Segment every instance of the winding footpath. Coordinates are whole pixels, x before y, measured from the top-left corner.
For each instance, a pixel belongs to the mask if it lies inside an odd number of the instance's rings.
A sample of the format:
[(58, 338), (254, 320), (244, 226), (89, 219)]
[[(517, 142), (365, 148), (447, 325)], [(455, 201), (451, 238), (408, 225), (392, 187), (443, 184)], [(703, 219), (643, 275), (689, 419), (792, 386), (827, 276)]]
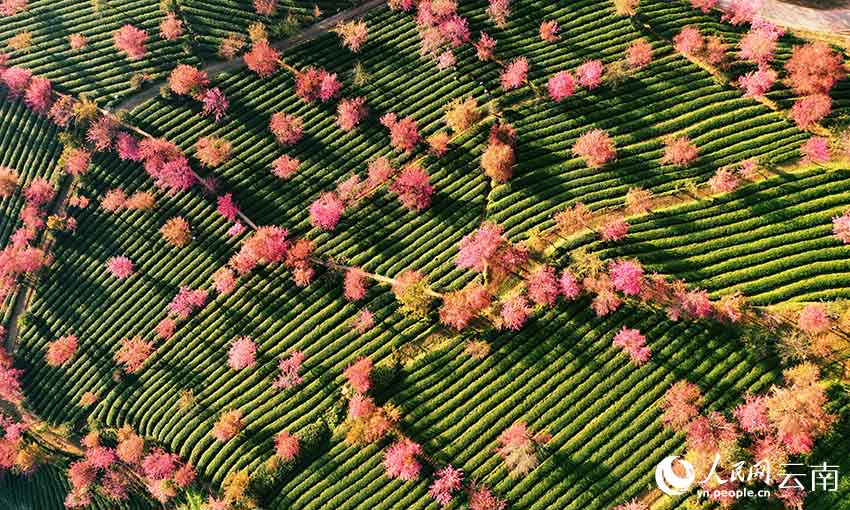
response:
[[(839, 7), (827, 8), (814, 8), (779, 0), (762, 0), (759, 10), (759, 15), (767, 21), (789, 28), (842, 36), (850, 36), (850, 1), (841, 2)], [(731, 5), (733, 0), (720, 0), (717, 7), (725, 11)]]
[[(306, 28), (295, 35), (272, 44), (272, 47), (282, 52), (296, 46), (310, 41), (330, 31), (339, 23), (361, 17), (371, 10), (386, 5), (386, 0), (369, 0), (361, 4), (324, 19)], [(147, 85), (148, 87), (136, 94), (129, 96), (109, 110), (115, 112), (124, 110), (129, 112), (146, 101), (155, 97), (159, 94), (160, 86), (166, 83), (164, 79)], [(244, 59), (240, 57), (229, 61), (222, 61), (209, 64), (201, 68), (211, 77), (223, 72), (227, 72), (239, 69), (244, 66)]]

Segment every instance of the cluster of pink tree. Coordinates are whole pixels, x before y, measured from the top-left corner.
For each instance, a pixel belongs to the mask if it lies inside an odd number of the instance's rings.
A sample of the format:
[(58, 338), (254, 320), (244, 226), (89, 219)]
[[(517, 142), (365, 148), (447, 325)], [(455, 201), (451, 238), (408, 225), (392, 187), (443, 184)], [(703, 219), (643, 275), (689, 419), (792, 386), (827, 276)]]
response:
[[(21, 191), (25, 201), (20, 213), (23, 224), (11, 235), (9, 244), (0, 251), (0, 301), (4, 300), (17, 285), (19, 281), (24, 275), (35, 274), (51, 262), (51, 256), (35, 243), (39, 231), (46, 226), (47, 207), (54, 198), (56, 191), (52, 183), (43, 178), (35, 178)], [(0, 189), (0, 197), (9, 196), (17, 188), (18, 174), (10, 169), (1, 169), (0, 173), (3, 183)]]
[(130, 374), (138, 372), (155, 349), (153, 342), (147, 341), (140, 336), (122, 339), (121, 346), (114, 356), (116, 362), (123, 365), (124, 372)]
[(528, 250), (522, 245), (512, 243), (504, 233), (504, 226), (485, 221), (476, 231), (465, 236), (461, 240), (458, 246), (459, 252), (455, 260), (455, 265), (462, 269), (466, 269), (479, 273), (485, 273), (490, 281), (500, 281), (514, 272), (528, 260)]
[(40, 460), (33, 455), (32, 445), (25, 441), (24, 433), (28, 430), (28, 425), (0, 411), (0, 475), (5, 475), (5, 472), (10, 471), (26, 474), (32, 473)]
[(727, 59), (727, 47), (720, 36), (716, 35), (705, 37), (697, 27), (687, 26), (682, 29), (673, 39), (674, 48), (687, 57), (703, 60), (710, 64), (721, 67), (725, 66)]
[(795, 46), (790, 57), (784, 66), (787, 73), (787, 83), (798, 97), (791, 110), (791, 116), (801, 129), (807, 129), (830, 114), (832, 103), (829, 93), (836, 83), (846, 77), (842, 57), (833, 51), (826, 43), (818, 41), (801, 46)]
[(127, 500), (130, 492), (136, 487), (135, 480), (141, 480), (150, 495), (164, 505), (177, 496), (179, 491), (186, 489), (194, 482), (196, 475), (191, 464), (183, 463), (177, 455), (149, 445), (128, 424), (118, 430), (114, 440), (108, 439), (95, 432), (87, 434), (83, 439), (84, 457), (70, 465), (67, 471), (68, 479), (71, 483), (71, 489), (64, 504), (69, 508), (89, 506), (94, 496), (99, 495), (113, 501)]
[(380, 123), (390, 131), (390, 143), (396, 151), (401, 152), (411, 153), (419, 143), (420, 137), (416, 121), (410, 116), (399, 119), (395, 113), (388, 113), (380, 117)]
[[(0, 399), (14, 404), (18, 404), (22, 402), (24, 398), (22, 391), (21, 378), (23, 375), (23, 370), (14, 368), (14, 360), (11, 355), (7, 354), (4, 350), (0, 350)], [(5, 337), (5, 329), (2, 336)]]
[(244, 429), (245, 425), (242, 412), (238, 409), (233, 409), (222, 412), (214, 425), (212, 432), (213, 437), (219, 441), (226, 442), (235, 437), (238, 433)]
[(599, 168), (603, 166), (616, 158), (616, 150), (615, 145), (611, 137), (604, 130), (598, 129), (593, 129), (581, 135), (577, 140), (572, 150), (574, 155), (584, 159), (588, 167), (593, 168)]
[(338, 97), (342, 88), (342, 84), (338, 79), (336, 73), (331, 73), (324, 69), (315, 67), (309, 67), (304, 70), (296, 73), (295, 90), (296, 95), (304, 101), (310, 103), (317, 101), (328, 102)]
[[(709, 473), (715, 458), (719, 455), (721, 460), (718, 475), (722, 476), (725, 469), (731, 469), (740, 448), (747, 449), (756, 462), (776, 466), (788, 463), (792, 456), (810, 453), (815, 439), (827, 432), (834, 418), (824, 410), (827, 399), (823, 388), (819, 383), (819, 371), (816, 366), (806, 363), (784, 371), (785, 385), (772, 387), (768, 394), (747, 396), (734, 410), (730, 419), (719, 411), (701, 412), (703, 400), (698, 387), (685, 381), (676, 382), (665, 394), (661, 406), (664, 411), (662, 418), (664, 425), (677, 432), (684, 432), (687, 437), (688, 452), (686, 457), (699, 473)], [(798, 502), (804, 496), (792, 486), (774, 493), (788, 504)], [(713, 488), (716, 478), (705, 483), (705, 488)]]
[(440, 69), (451, 67), (455, 61), (454, 50), (471, 40), (468, 20), (457, 13), (457, 3), (453, 1), (427, 1), (418, 2), (416, 20), (421, 46), (420, 54), (432, 57)]
[(169, 86), (172, 92), (179, 96), (188, 96), (200, 102), (203, 108), (201, 113), (204, 117), (211, 114), (217, 123), (224, 115), (229, 104), (219, 87), (209, 88), (209, 80), (206, 72), (190, 65), (178, 64), (172, 71), (168, 79)]
[(73, 335), (67, 335), (49, 343), (46, 356), (46, 361), (49, 366), (56, 367), (63, 365), (71, 359), (77, 351), (78, 343), (77, 337)]

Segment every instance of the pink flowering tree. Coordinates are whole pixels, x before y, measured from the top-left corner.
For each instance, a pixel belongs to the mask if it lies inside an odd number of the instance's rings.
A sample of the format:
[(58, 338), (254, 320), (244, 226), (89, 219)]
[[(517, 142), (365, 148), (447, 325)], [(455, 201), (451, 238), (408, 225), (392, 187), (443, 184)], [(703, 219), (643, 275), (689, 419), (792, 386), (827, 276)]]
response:
[(271, 47), (266, 40), (259, 40), (252, 45), (250, 50), (243, 57), (245, 63), (248, 68), (262, 78), (266, 78), (276, 72), (279, 66), (280, 56), (280, 52)]
[(107, 271), (114, 277), (119, 280), (124, 279), (132, 275), (135, 271), (133, 262), (127, 256), (120, 256), (116, 257), (113, 257), (108, 260), (106, 264)]
[(843, 67), (843, 60), (840, 55), (832, 51), (827, 43), (819, 41), (800, 46), (795, 46), (790, 57), (784, 66), (788, 76), (787, 80), (793, 91), (799, 95), (822, 94), (828, 94), (835, 84), (846, 76), (846, 72)]
[(291, 178), (297, 171), (300, 165), (300, 161), (296, 158), (284, 154), (273, 161), (271, 171), (274, 176), (285, 180)]
[(46, 361), (49, 366), (56, 367), (63, 365), (73, 357), (77, 350), (78, 346), (78, 341), (77, 336), (69, 335), (60, 338), (48, 344), (48, 348), (46, 357)]
[(828, 139), (824, 137), (816, 136), (812, 137), (803, 144), (800, 149), (803, 163), (823, 163), (828, 162), (831, 158)]
[(790, 115), (800, 129), (806, 130), (830, 114), (832, 107), (832, 100), (828, 95), (822, 94), (815, 94), (800, 98), (794, 104), (791, 109)]
[(661, 407), (664, 412), (662, 419), (663, 424), (676, 432), (684, 431), (690, 422), (699, 415), (701, 406), (703, 401), (699, 387), (691, 383), (684, 381), (679, 381), (672, 385), (666, 392), (661, 403)]
[(575, 156), (583, 158), (589, 168), (599, 168), (611, 161), (616, 157), (616, 151), (614, 143), (610, 136), (604, 131), (600, 129), (595, 129), (585, 133), (579, 137), (574, 146), (572, 151)]
[(590, 90), (597, 88), (602, 84), (602, 78), (604, 71), (604, 64), (599, 60), (593, 59), (585, 62), (576, 69), (576, 75), (579, 85)]
[(665, 140), (665, 147), (664, 154), (661, 160), (661, 164), (670, 164), (680, 167), (686, 167), (695, 162), (698, 156), (698, 149), (690, 140), (687, 136), (679, 136), (677, 137), (670, 137)]
[(342, 130), (348, 132), (352, 131), (361, 121), (367, 117), (368, 113), (368, 109), (366, 106), (366, 101), (364, 97), (356, 97), (354, 98), (347, 98), (340, 101), (337, 107), (337, 123)]
[(275, 435), (275, 454), (283, 460), (288, 461), (294, 460), (298, 455), (300, 451), (300, 441), (299, 437), (286, 431), (282, 431)]
[(344, 374), (350, 386), (356, 391), (363, 394), (367, 393), (372, 386), (371, 378), (371, 374), (373, 366), (372, 361), (368, 358), (361, 358), (345, 369)]
[(306, 356), (300, 351), (295, 351), (287, 357), (281, 358), (278, 365), (280, 373), (273, 383), (273, 387), (277, 389), (289, 389), (295, 387), (303, 382), (303, 378), (300, 373), (301, 367)]
[(544, 446), (551, 438), (546, 434), (538, 434), (532, 435), (525, 422), (516, 422), (500, 434), (498, 438), (499, 446), (496, 451), (504, 461), (512, 478), (526, 475), (538, 466), (539, 460), (540, 447)]
[(507, 65), (500, 75), (501, 86), (504, 91), (508, 91), (516, 89), (520, 87), (526, 82), (529, 69), (528, 61), (523, 57), (518, 57), (511, 61)]
[(436, 472), (434, 481), (429, 487), (428, 495), (434, 498), (444, 509), (450, 506), (454, 497), (455, 493), (459, 492), (463, 487), (464, 474), (462, 470), (452, 467), (454, 466), (447, 465)]
[(398, 195), (399, 202), (407, 209), (413, 211), (422, 211), (430, 206), (434, 190), (430, 183), (430, 178), (427, 172), (422, 168), (416, 164), (409, 164), (403, 168), (399, 174), (389, 186), (389, 190)]
[(415, 480), (419, 476), (421, 469), (421, 465), (416, 457), (423, 455), (422, 446), (407, 439), (402, 439), (389, 447), (384, 455), (384, 465), (387, 475), (391, 478), (396, 478), (406, 481), (410, 481)]
[(745, 74), (739, 77), (738, 81), (738, 85), (745, 91), (745, 95), (749, 97), (762, 97), (772, 88), (778, 77), (777, 72), (769, 68), (760, 68), (756, 70)]
[(531, 307), (526, 297), (522, 294), (516, 294), (503, 300), (500, 309), (500, 328), (508, 330), (517, 331), (523, 328), (531, 313)]
[(833, 235), (844, 244), (850, 244), (850, 209), (841, 215), (832, 218), (833, 230)]
[(344, 204), (339, 198), (336, 193), (330, 192), (325, 192), (320, 195), (318, 199), (311, 204), (309, 208), (310, 223), (315, 227), (325, 230), (334, 230), (341, 218), (345, 208)]
[(286, 146), (291, 146), (298, 142), (303, 137), (303, 123), (300, 118), (292, 114), (282, 112), (278, 112), (271, 115), (269, 127), (279, 144)]
[(226, 442), (233, 438), (245, 427), (242, 412), (237, 409), (233, 409), (224, 412), (220, 415), (218, 421), (214, 424), (212, 432), (213, 437), (219, 441)]
[(652, 60), (652, 45), (645, 39), (641, 38), (633, 42), (626, 50), (626, 61), (630, 68), (635, 69), (642, 69), (648, 66)]
[(553, 306), (559, 294), (558, 280), (553, 267), (545, 265), (544, 264), (530, 273), (526, 281), (527, 294), (529, 299), (536, 305)]
[(549, 96), (553, 101), (559, 102), (568, 97), (573, 95), (575, 88), (575, 82), (572, 74), (567, 71), (561, 71), (552, 76), (547, 83), (547, 88)]
[(390, 141), (392, 146), (399, 152), (412, 152), (421, 139), (418, 130), (415, 120), (410, 116), (400, 119), (393, 113), (384, 114), (380, 119), (380, 123), (390, 130)]
[(132, 25), (127, 24), (113, 33), (113, 43), (118, 50), (126, 54), (130, 60), (139, 60), (143, 58), (146, 52), (145, 44), (147, 39), (147, 32)]
[(131, 338), (126, 338), (122, 340), (120, 349), (115, 353), (115, 361), (123, 365), (125, 372), (129, 374), (134, 373), (139, 371), (154, 349), (153, 343), (144, 340), (139, 336)]
[(235, 339), (231, 344), (228, 354), (228, 366), (234, 370), (240, 370), (254, 366), (256, 362), (256, 355), (257, 345), (249, 336), (243, 336)]
[(646, 340), (645, 336), (641, 335), (639, 330), (623, 327), (615, 336), (613, 340), (613, 345), (622, 348), (631, 358), (634, 364), (639, 366), (648, 361), (651, 355), (651, 351), (646, 345)]

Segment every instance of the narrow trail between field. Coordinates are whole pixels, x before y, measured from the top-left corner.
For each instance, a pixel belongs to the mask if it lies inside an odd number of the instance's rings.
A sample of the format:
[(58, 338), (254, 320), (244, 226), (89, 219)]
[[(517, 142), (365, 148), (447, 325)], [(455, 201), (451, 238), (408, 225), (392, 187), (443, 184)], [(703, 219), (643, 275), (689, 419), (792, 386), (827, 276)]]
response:
[[(850, 1), (832, 2), (835, 7), (810, 7), (797, 3), (779, 0), (763, 0), (759, 9), (760, 16), (771, 22), (788, 28), (850, 36)], [(725, 10), (732, 4), (732, 0), (720, 0), (718, 7)]]
[[(18, 328), (18, 320), (21, 314), (25, 311), (31, 296), (35, 289), (35, 285), (19, 284), (18, 290), (16, 294), (11, 314), (8, 320), (9, 327), (7, 333), (4, 346), (7, 353), (14, 354), (17, 348)], [(67, 200), (76, 179), (70, 178), (63, 179), (52, 206), (48, 212), (48, 216), (59, 215), (64, 213)], [(41, 247), (48, 254), (53, 240), (53, 236), (45, 232), (42, 240)]]
[[(386, 4), (386, 0), (368, 0), (367, 2), (343, 11), (322, 20), (306, 28), (293, 36), (271, 44), (272, 47), (282, 52), (296, 46), (310, 41), (330, 31), (339, 23), (363, 16), (372, 9), (380, 7)], [(158, 80), (151, 83), (143, 90), (126, 98), (119, 103), (109, 109), (114, 112), (123, 110), (130, 111), (145, 102), (157, 96), (162, 85), (166, 83), (166, 80)], [(245, 65), (244, 58), (240, 57), (229, 61), (220, 61), (209, 64), (201, 68), (211, 77), (223, 72), (227, 72), (239, 69)]]

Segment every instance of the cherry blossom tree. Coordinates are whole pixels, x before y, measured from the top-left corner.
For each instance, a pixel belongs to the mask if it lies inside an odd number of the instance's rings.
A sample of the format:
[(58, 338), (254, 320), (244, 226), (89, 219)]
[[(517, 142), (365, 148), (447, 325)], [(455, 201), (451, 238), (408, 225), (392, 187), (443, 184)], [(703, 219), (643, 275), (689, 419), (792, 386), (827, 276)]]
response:
[(538, 447), (548, 442), (550, 438), (544, 434), (532, 435), (525, 422), (516, 422), (500, 434), (498, 438), (499, 446), (496, 451), (506, 463), (510, 476), (514, 478), (527, 474), (539, 465)]
[(819, 334), (828, 331), (831, 326), (831, 320), (825, 305), (821, 303), (812, 303), (805, 306), (801, 311), (799, 315), (798, 324), (799, 329), (810, 334)]
[(728, 193), (734, 191), (740, 183), (739, 179), (731, 169), (725, 168), (720, 168), (708, 181), (708, 185), (710, 190), (715, 193)]
[(645, 336), (641, 335), (639, 330), (628, 328), (624, 326), (615, 336), (613, 340), (613, 345), (621, 348), (628, 353), (635, 365), (639, 366), (648, 361), (651, 355), (651, 351), (646, 345), (646, 340)]
[(739, 43), (740, 51), (738, 55), (738, 59), (749, 61), (761, 67), (766, 66), (773, 60), (779, 34), (776, 31), (759, 27), (754, 27), (746, 34), (741, 39)]
[(813, 136), (803, 144), (800, 149), (801, 155), (803, 156), (802, 161), (805, 163), (823, 163), (828, 162), (831, 158), (829, 147), (829, 142), (827, 138), (823, 137)]
[(616, 151), (614, 143), (610, 136), (604, 131), (600, 129), (595, 129), (582, 134), (577, 140), (572, 151), (575, 156), (585, 159), (586, 164), (591, 168), (598, 168), (613, 160), (616, 156)]
[(816, 438), (827, 431), (834, 418), (825, 411), (827, 399), (824, 389), (819, 383), (819, 369), (809, 362), (783, 371), (786, 382), (786, 387), (774, 387), (766, 401), (767, 415), (777, 431), (777, 437), (791, 454), (806, 454), (810, 452)]
[(850, 209), (841, 215), (832, 218), (833, 228), (833, 235), (845, 244), (850, 244)]
[(118, 127), (117, 123), (111, 116), (101, 116), (96, 121), (91, 124), (86, 133), (86, 140), (94, 145), (95, 151), (104, 151), (108, 150), (112, 147)]
[(208, 89), (201, 94), (202, 110), (201, 115), (205, 117), (210, 116), (214, 117), (215, 122), (219, 122), (224, 115), (229, 105), (228, 100), (218, 87)]
[(504, 274), (512, 272), (521, 264), (527, 260), (527, 253), (521, 246), (513, 244), (504, 234), (504, 227), (490, 222), (484, 222), (478, 230), (463, 237), (458, 246), (459, 252), (454, 264), (461, 269), (468, 269), (474, 272), (483, 272), (487, 271)]
[(528, 298), (536, 305), (553, 306), (559, 293), (559, 287), (554, 268), (546, 265), (542, 265), (530, 273), (526, 281)]
[(363, 394), (367, 393), (372, 386), (371, 375), (373, 364), (369, 358), (359, 358), (356, 362), (346, 368), (344, 374), (350, 386), (356, 391)]
[(300, 160), (284, 154), (277, 158), (272, 164), (272, 173), (278, 178), (286, 180), (293, 176), (297, 171), (300, 164)]
[(355, 128), (360, 122), (368, 116), (368, 109), (366, 106), (366, 99), (363, 97), (357, 97), (353, 98), (348, 98), (341, 100), (337, 106), (337, 123), (343, 131), (349, 132)]
[(832, 107), (832, 100), (828, 95), (822, 94), (813, 94), (799, 99), (795, 102), (791, 109), (790, 115), (800, 129), (808, 129), (821, 120), (830, 114)]
[(384, 455), (384, 465), (387, 475), (391, 478), (397, 478), (406, 481), (411, 481), (417, 479), (421, 470), (421, 466), (417, 458), (423, 454), (421, 446), (408, 439), (402, 439), (389, 447)]
[(255, 10), (258, 15), (267, 16), (272, 16), (275, 12), (278, 4), (278, 0), (253, 0), (253, 5)]
[(191, 240), (192, 234), (189, 224), (183, 217), (177, 216), (169, 219), (166, 222), (160, 230), (162, 237), (170, 244), (176, 247), (183, 247)]
[(275, 443), (275, 454), (285, 461), (289, 461), (295, 459), (298, 455), (300, 451), (300, 442), (299, 437), (286, 431), (282, 431), (275, 435), (274, 441)]
[(737, 406), (734, 411), (734, 415), (741, 429), (749, 433), (765, 433), (771, 430), (767, 415), (767, 396), (761, 396), (747, 395), (745, 403)]
[(183, 34), (184, 30), (183, 23), (174, 12), (168, 12), (159, 25), (160, 34), (162, 39), (170, 41), (176, 40), (178, 38)]
[(677, 432), (684, 431), (688, 424), (698, 416), (700, 412), (700, 407), (703, 401), (699, 387), (686, 381), (678, 381), (667, 390), (662, 400), (661, 407), (664, 412), (662, 419), (663, 424)]
[(139, 336), (122, 339), (120, 348), (115, 355), (115, 361), (123, 365), (124, 371), (129, 374), (135, 373), (139, 371), (154, 349), (153, 343), (145, 340)]
[(127, 256), (119, 256), (117, 257), (111, 257), (106, 264), (107, 271), (114, 277), (120, 280), (125, 279), (133, 274), (135, 270), (133, 262)]
[(330, 192), (325, 192), (320, 195), (318, 199), (311, 204), (309, 209), (310, 219), (310, 223), (315, 227), (325, 230), (334, 230), (342, 216), (345, 206), (336, 193)]
[(380, 123), (390, 130), (390, 141), (392, 146), (399, 152), (412, 152), (415, 147), (419, 143), (420, 137), (415, 120), (410, 116), (399, 119), (395, 113), (389, 113), (384, 115), (380, 119)]
[(146, 52), (145, 44), (147, 39), (147, 32), (132, 25), (127, 24), (113, 33), (113, 43), (118, 50), (124, 52), (130, 60), (139, 60), (143, 58)]
[(626, 50), (626, 61), (629, 66), (634, 69), (641, 69), (649, 65), (652, 60), (652, 45), (645, 39), (641, 38), (633, 42)]
[(357, 301), (365, 297), (369, 281), (365, 273), (362, 269), (354, 267), (347, 270), (344, 276), (344, 298), (350, 301)]
[(459, 133), (464, 131), (477, 124), (481, 117), (481, 112), (478, 103), (474, 97), (470, 96), (465, 98), (457, 98), (445, 106), (445, 120), (448, 127), (455, 133)]
[(513, 146), (499, 141), (491, 141), (482, 156), (481, 161), (481, 166), (486, 176), (487, 176), (497, 183), (505, 183), (513, 176), (513, 169), (516, 162), (515, 152)]
[(364, 308), (355, 317), (353, 321), (353, 326), (355, 330), (362, 334), (371, 329), (374, 325), (374, 315), (368, 309)]
[(446, 508), (451, 504), (455, 493), (461, 490), (463, 486), (464, 474), (462, 470), (455, 468), (451, 465), (447, 465), (436, 472), (435, 479), (429, 487), (428, 495), (433, 498), (443, 507)]
[(576, 75), (578, 83), (589, 90), (595, 89), (602, 84), (602, 76), (604, 72), (604, 68), (603, 63), (599, 60), (592, 59), (585, 62), (576, 69)]
[(244, 240), (239, 252), (231, 258), (230, 265), (240, 275), (247, 273), (260, 264), (269, 265), (282, 261), (286, 256), (291, 245), (288, 239), (288, 230), (275, 226), (261, 226), (249, 237)]
[(193, 313), (203, 307), (206, 303), (208, 296), (208, 292), (204, 289), (192, 289), (183, 285), (169, 304), (168, 309), (169, 314), (185, 320)]
[(558, 33), (559, 31), (559, 23), (555, 20), (546, 20), (541, 23), (539, 30), (539, 35), (541, 40), (548, 42), (556, 42), (560, 38)]
[(69, 361), (75, 355), (78, 345), (78, 340), (76, 336), (72, 335), (67, 335), (49, 343), (46, 357), (46, 361), (49, 366), (57, 367)]
[(365, 21), (361, 20), (350, 20), (352, 21), (342, 22), (337, 25), (334, 30), (342, 40), (342, 45), (354, 53), (359, 53), (369, 36), (368, 27)]
[(511, 13), (511, 0), (490, 0), (486, 12), (490, 19), (500, 28), (506, 26), (508, 18)]
[(0, 198), (6, 198), (12, 195), (17, 187), (19, 179), (19, 175), (15, 170), (0, 165)]
[(336, 74), (332, 74), (323, 69), (314, 67), (309, 67), (302, 72), (296, 73), (296, 95), (304, 101), (310, 103), (318, 100), (324, 102), (326, 102), (338, 96), (342, 88), (342, 84), (338, 79)]
[(88, 43), (88, 40), (86, 36), (80, 33), (73, 33), (68, 36), (69, 46), (73, 51), (80, 51), (86, 47)]
[(516, 294), (503, 300), (501, 304), (500, 315), (501, 329), (516, 331), (520, 330), (525, 324), (531, 312), (531, 308), (527, 299), (523, 294)]
[(680, 167), (686, 167), (692, 164), (698, 158), (698, 148), (692, 143), (688, 137), (683, 135), (676, 137), (668, 137), (665, 141), (665, 151), (660, 164), (670, 164)]
[(13, 368), (13, 358), (4, 351), (6, 350), (0, 350), (0, 399), (14, 404), (18, 404), (22, 402), (24, 397), (22, 392), (21, 379), (23, 374), (23, 370)]
[(516, 89), (520, 87), (526, 82), (529, 69), (529, 65), (527, 59), (523, 57), (517, 57), (507, 64), (500, 76), (501, 86), (504, 91), (508, 91)]
[(160, 321), (157, 325), (155, 329), (155, 335), (163, 339), (167, 339), (171, 338), (174, 334), (176, 330), (176, 323), (172, 318), (167, 318)]
[(91, 159), (91, 153), (83, 148), (72, 148), (64, 150), (63, 154), (65, 171), (70, 175), (77, 176), (87, 173), (90, 167)]
[(223, 138), (218, 138), (210, 136), (206, 136), (198, 139), (195, 146), (196, 156), (203, 166), (212, 168), (217, 167), (227, 162), (231, 158), (232, 144)]
[(701, 54), (705, 51), (705, 40), (698, 28), (691, 26), (687, 26), (682, 29), (679, 34), (674, 37), (673, 41), (675, 49), (684, 55), (689, 56), (697, 56)]
[(303, 137), (303, 123), (301, 119), (295, 115), (283, 112), (278, 112), (271, 115), (269, 127), (279, 144), (286, 146), (291, 146), (298, 142)]
[(245, 426), (242, 413), (239, 409), (232, 409), (222, 413), (212, 429), (212, 434), (216, 440), (223, 442), (227, 442), (238, 434)]
[(429, 182), (430, 178), (427, 172), (417, 164), (413, 163), (405, 166), (389, 187), (390, 191), (398, 195), (399, 202), (407, 209), (413, 211), (420, 211), (429, 207), (434, 190)]
[(21, 67), (11, 67), (0, 72), (0, 80), (7, 90), (11, 99), (16, 99), (22, 96), (29, 86), (32, 76), (32, 71)]
[(481, 486), (473, 485), (468, 492), (469, 510), (504, 510), (507, 506), (507, 501), (494, 495), (488, 488)]
[(232, 196), (232, 193), (227, 193), (217, 198), (217, 212), (223, 216), (226, 219), (230, 221), (236, 221), (240, 211)]
[(24, 95), (24, 99), (25, 103), (30, 109), (39, 114), (46, 115), (53, 103), (53, 93), (51, 81), (46, 78), (35, 76), (31, 80)]
[(278, 366), (280, 373), (273, 383), (273, 387), (277, 389), (289, 389), (295, 387), (303, 382), (303, 378), (300, 374), (301, 367), (306, 355), (299, 351), (294, 351), (287, 357), (280, 359)]
[(485, 32), (481, 32), (478, 42), (474, 44), (478, 60), (483, 61), (489, 60), (493, 58), (493, 52), (497, 44), (497, 41)]
[(26, 11), (28, 2), (27, 0), (3, 0), (0, 4), (0, 15), (10, 17), (22, 12)]
[(230, 368), (234, 370), (240, 370), (254, 366), (256, 362), (256, 355), (257, 345), (249, 336), (242, 336), (232, 340), (228, 355), (228, 359), (227, 363)]
[(835, 84), (846, 76), (841, 56), (833, 52), (827, 43), (818, 41), (801, 46), (795, 46), (790, 57), (784, 66), (788, 76), (787, 81), (794, 92), (799, 95), (822, 94), (828, 94)]
[(280, 58), (280, 53), (269, 45), (268, 41), (264, 40), (260, 40), (252, 44), (251, 48), (243, 57), (245, 63), (248, 68), (262, 78), (270, 76), (277, 71)]
[(745, 95), (749, 97), (761, 97), (772, 88), (778, 76), (777, 72), (769, 68), (759, 68), (759, 69), (745, 74), (739, 77), (738, 81), (738, 85), (745, 91)]
[(696, 9), (700, 9), (703, 13), (707, 13), (716, 7), (718, 3), (718, 0), (690, 0), (691, 5)]
[(459, 331), (465, 329), (473, 318), (491, 305), (491, 295), (483, 285), (473, 285), (457, 291), (444, 293), (442, 306), (440, 307), (439, 314), (440, 322)]
[(549, 96), (554, 101), (559, 102), (568, 97), (573, 95), (575, 88), (575, 82), (572, 74), (567, 71), (561, 71), (552, 76), (547, 83), (547, 88)]
[(183, 64), (178, 64), (171, 72), (168, 79), (169, 86), (172, 92), (178, 95), (189, 95), (195, 97), (199, 97), (202, 91), (208, 87), (209, 83), (208, 75), (205, 71), (189, 65)]
[(724, 10), (721, 21), (728, 22), (733, 25), (739, 25), (753, 22), (757, 14), (759, 6), (761, 2), (755, 2), (752, 0), (731, 0)]
[(609, 270), (611, 281), (615, 289), (628, 296), (636, 296), (640, 294), (644, 280), (644, 271), (640, 263), (636, 260), (622, 259), (611, 262)]

